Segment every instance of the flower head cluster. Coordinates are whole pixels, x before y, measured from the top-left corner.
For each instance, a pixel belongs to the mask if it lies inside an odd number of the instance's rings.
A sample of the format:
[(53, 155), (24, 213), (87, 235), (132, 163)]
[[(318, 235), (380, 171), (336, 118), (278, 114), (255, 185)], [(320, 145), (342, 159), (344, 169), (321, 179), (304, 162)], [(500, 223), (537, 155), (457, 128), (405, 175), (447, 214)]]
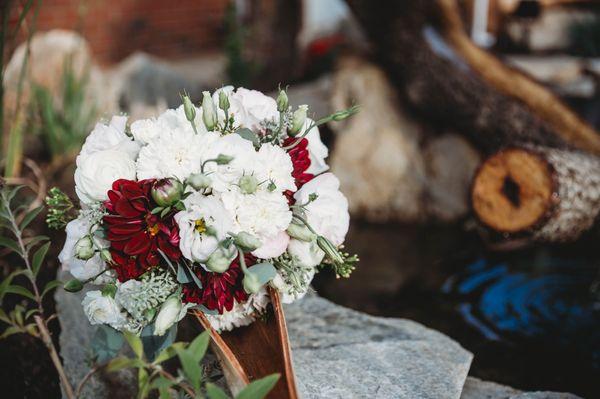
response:
[(98, 123), (88, 137), (78, 157), (75, 175), (76, 192), (82, 205), (78, 217), (67, 225), (67, 241), (60, 257), (63, 264), (79, 281), (104, 285), (103, 290), (89, 292), (84, 300), (84, 309), (92, 324), (108, 324), (114, 328), (138, 333), (147, 326), (153, 325), (155, 334), (162, 335), (192, 306), (205, 313), (215, 329), (224, 330), (251, 323), (265, 309), (268, 302), (267, 284), (279, 291), (286, 303), (305, 295), (314, 275), (324, 266), (331, 265), (338, 275), (347, 276), (357, 259), (339, 251), (349, 225), (348, 205), (335, 176), (327, 171), (328, 150), (321, 140), (318, 127), (322, 123), (340, 120), (355, 112), (355, 107), (315, 121), (307, 117), (308, 106), (301, 106), (294, 110), (288, 105), (286, 92), (280, 92), (277, 101), (257, 91), (224, 87), (211, 94), (205, 91), (199, 108), (185, 96), (182, 106), (154, 118), (135, 121), (128, 126), (125, 116), (114, 117), (108, 124)]

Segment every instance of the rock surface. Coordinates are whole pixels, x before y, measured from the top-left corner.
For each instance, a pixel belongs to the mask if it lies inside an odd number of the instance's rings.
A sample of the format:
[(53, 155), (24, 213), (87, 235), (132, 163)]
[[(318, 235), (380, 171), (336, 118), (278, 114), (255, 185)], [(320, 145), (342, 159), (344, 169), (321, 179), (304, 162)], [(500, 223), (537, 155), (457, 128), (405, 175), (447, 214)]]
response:
[(461, 399), (578, 399), (578, 396), (566, 393), (548, 392), (525, 392), (503, 385), (492, 382), (482, 380), (472, 377), (468, 377), (463, 388)]

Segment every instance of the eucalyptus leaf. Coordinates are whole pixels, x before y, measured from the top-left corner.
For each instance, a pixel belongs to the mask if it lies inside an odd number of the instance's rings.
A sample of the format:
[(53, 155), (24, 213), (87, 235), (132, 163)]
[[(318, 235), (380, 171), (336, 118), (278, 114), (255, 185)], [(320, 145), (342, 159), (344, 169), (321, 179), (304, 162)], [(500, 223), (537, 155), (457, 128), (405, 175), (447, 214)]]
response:
[(194, 306), (190, 309), (194, 309), (199, 310), (204, 313), (208, 315), (217, 315), (219, 314), (217, 310), (211, 310), (205, 307), (204, 305), (199, 304)]
[(140, 335), (141, 341), (143, 344), (144, 353), (147, 359), (152, 362), (168, 347), (174, 342), (177, 334), (177, 325), (175, 322), (164, 335), (160, 336), (154, 335), (154, 324), (147, 325), (142, 331)]
[(252, 266), (248, 268), (248, 271), (255, 275), (258, 279), (258, 280), (262, 286), (267, 283), (274, 278), (278, 274), (275, 268), (272, 264), (267, 262), (263, 262)]
[(124, 337), (122, 333), (106, 325), (100, 325), (96, 331), (91, 343), (92, 352), (95, 358), (98, 363), (103, 363), (115, 357), (122, 347), (124, 342)]
[(185, 284), (193, 282), (191, 276), (189, 276), (188, 271), (186, 266), (182, 264), (178, 264), (177, 271), (177, 282), (181, 284)]
[(255, 147), (261, 146), (260, 145), (260, 141), (258, 136), (251, 130), (247, 128), (241, 128), (235, 131), (235, 133), (239, 135), (243, 138), (252, 142)]

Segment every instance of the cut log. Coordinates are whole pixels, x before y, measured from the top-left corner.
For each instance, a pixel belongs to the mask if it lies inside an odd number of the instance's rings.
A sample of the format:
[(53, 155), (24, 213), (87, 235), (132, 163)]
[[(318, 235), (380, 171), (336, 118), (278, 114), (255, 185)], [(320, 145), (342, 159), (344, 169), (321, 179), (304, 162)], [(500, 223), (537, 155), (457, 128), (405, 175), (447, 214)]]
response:
[(507, 238), (530, 238), (535, 241), (556, 242), (572, 241), (592, 226), (600, 210), (600, 160), (596, 157), (577, 152), (532, 146), (519, 148), (515, 147), (502, 150), (494, 154), (485, 160), (474, 177), (471, 193), (472, 208), (476, 216), (483, 225)]

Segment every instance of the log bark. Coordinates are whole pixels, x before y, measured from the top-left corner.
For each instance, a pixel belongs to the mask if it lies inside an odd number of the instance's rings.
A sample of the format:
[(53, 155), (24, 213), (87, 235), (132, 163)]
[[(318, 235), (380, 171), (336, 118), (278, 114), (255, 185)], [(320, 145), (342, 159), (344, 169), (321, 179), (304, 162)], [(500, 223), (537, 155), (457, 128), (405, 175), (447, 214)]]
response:
[(471, 195), (472, 206), (476, 216), (483, 225), (506, 238), (527, 238), (535, 241), (554, 242), (564, 242), (574, 240), (593, 225), (594, 221), (600, 210), (600, 160), (596, 157), (578, 152), (535, 146), (528, 147), (514, 147), (501, 150), (485, 160), (477, 172), (472, 184)]
[[(451, 11), (455, 11), (455, 0), (376, 2), (365, 0), (347, 0), (374, 46), (377, 59), (385, 69), (406, 101), (429, 122), (455, 130), (468, 136), (475, 145), (487, 152), (493, 152), (508, 144), (531, 143), (552, 147), (577, 147), (600, 153), (600, 137), (545, 89), (535, 83), (521, 73), (508, 69), (492, 56), (465, 43), (466, 36), (456, 15), (448, 12), (449, 3)], [(446, 41), (435, 32), (446, 32)], [(527, 97), (534, 95), (533, 101), (524, 101)], [(500, 75), (490, 76), (499, 71)], [(435, 25), (442, 27), (436, 31)]]

